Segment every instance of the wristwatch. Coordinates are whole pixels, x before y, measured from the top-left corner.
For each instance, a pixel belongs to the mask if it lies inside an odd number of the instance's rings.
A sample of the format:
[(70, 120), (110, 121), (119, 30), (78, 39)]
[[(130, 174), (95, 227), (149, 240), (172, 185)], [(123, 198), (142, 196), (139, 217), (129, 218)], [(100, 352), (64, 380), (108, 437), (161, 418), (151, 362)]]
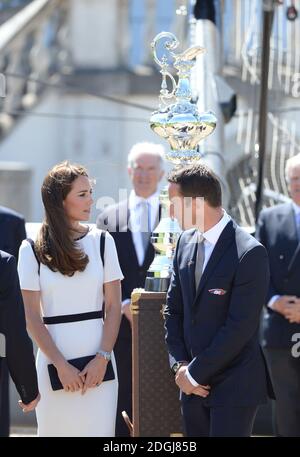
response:
[(102, 357), (107, 361), (109, 362), (111, 359), (111, 352), (103, 351), (104, 350), (100, 350), (98, 351), (97, 351), (96, 355), (98, 355)]
[(177, 372), (184, 363), (185, 362), (176, 362), (172, 365), (171, 369), (174, 375), (176, 375)]

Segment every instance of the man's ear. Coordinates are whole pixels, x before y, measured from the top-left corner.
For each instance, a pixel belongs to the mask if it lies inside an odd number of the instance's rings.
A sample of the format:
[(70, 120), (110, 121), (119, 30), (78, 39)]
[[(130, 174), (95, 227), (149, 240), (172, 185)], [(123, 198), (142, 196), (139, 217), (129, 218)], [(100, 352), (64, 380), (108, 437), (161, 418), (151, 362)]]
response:
[(159, 181), (161, 181), (161, 180), (165, 174), (165, 170), (161, 170), (161, 172), (159, 176)]

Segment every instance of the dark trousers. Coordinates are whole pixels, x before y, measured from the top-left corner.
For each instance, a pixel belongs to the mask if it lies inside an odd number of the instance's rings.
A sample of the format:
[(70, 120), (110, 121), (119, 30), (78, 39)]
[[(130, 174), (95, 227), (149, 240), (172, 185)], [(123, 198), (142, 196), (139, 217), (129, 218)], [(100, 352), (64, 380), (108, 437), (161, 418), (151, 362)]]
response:
[(1, 361), (0, 385), (0, 437), (8, 437), (9, 435), (10, 416), (9, 413), (9, 374), (6, 361), (4, 358)]
[(259, 406), (241, 407), (221, 406), (215, 407), (206, 406), (204, 398), (194, 395), (182, 395), (181, 401), (183, 418), (185, 433), (187, 437), (251, 437), (254, 420)]
[(132, 335), (130, 323), (127, 318), (123, 315), (117, 340), (114, 349), (114, 353), (116, 360), (118, 375), (119, 388), (118, 391), (118, 399), (116, 423), (115, 436), (118, 437), (130, 436), (128, 428), (122, 416), (122, 411), (126, 411), (126, 412), (132, 422)]
[(292, 356), (290, 349), (273, 349), (265, 348), (264, 350), (271, 375), (276, 398), (275, 402), (274, 427), (274, 431), (277, 436), (290, 437), (300, 437), (300, 359)]

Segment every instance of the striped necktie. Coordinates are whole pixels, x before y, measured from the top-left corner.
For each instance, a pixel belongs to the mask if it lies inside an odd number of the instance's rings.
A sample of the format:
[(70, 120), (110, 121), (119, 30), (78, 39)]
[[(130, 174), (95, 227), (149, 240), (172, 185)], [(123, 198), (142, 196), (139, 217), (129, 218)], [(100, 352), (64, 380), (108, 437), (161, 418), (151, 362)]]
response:
[(197, 291), (201, 278), (202, 274), (205, 257), (204, 244), (205, 239), (202, 234), (199, 233), (198, 236), (197, 252), (196, 256), (195, 273), (195, 285), (196, 291)]

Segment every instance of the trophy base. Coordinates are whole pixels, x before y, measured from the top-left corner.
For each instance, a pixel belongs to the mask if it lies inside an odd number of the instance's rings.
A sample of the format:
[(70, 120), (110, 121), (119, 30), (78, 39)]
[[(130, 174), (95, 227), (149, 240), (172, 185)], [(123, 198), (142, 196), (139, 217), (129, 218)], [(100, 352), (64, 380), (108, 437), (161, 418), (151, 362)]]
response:
[(166, 277), (167, 278), (150, 277), (146, 277), (144, 290), (150, 292), (166, 292), (168, 289), (170, 281), (170, 278)]

